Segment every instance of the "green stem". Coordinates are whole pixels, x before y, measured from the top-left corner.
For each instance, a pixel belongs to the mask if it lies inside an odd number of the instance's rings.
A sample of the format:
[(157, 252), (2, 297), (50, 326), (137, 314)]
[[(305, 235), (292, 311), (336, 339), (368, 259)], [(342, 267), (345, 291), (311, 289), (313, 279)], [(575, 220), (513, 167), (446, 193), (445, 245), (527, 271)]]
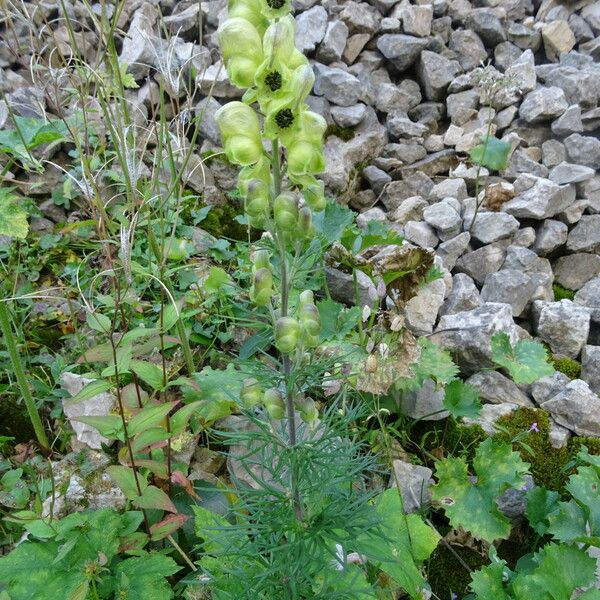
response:
[(22, 362), (18, 352), (6, 302), (0, 300), (0, 328), (2, 332), (16, 379), (26, 406), (27, 411), (38, 441), (43, 450), (49, 450), (50, 446), (39, 414), (33, 397), (26, 378)]

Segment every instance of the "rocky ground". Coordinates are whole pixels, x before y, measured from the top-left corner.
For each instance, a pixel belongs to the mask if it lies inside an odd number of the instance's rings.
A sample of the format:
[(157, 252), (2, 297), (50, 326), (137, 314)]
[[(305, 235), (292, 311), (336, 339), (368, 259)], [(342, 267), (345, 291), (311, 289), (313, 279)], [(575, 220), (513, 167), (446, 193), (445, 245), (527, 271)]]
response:
[[(374, 220), (388, 223), (411, 244), (434, 249), (443, 277), (424, 286), (405, 308), (406, 325), (414, 334), (425, 335), (451, 349), (486, 403), (480, 421), (485, 426), (518, 406), (541, 406), (554, 420), (553, 443), (559, 448), (571, 434), (600, 437), (600, 175), (600, 2), (542, 0), (371, 0), (367, 2), (295, 0), (298, 45), (312, 60), (317, 81), (309, 104), (330, 123), (326, 144), (327, 168), (324, 178), (330, 195), (360, 211), (362, 224)], [(190, 162), (188, 184), (211, 202), (222, 203), (223, 193), (235, 186), (235, 171), (215, 160), (202, 175), (193, 165), (205, 151), (219, 147), (219, 135), (213, 116), (221, 104), (241, 94), (229, 84), (217, 50), (215, 30), (226, 14), (226, 1), (131, 0), (118, 21), (125, 33), (119, 56), (140, 87), (127, 92), (143, 126), (155, 109), (159, 80), (182, 109), (203, 116), (199, 148)], [(507, 331), (512, 341), (532, 335), (547, 343), (555, 358), (576, 360), (570, 377), (560, 372), (531, 386), (517, 386), (498, 372), (480, 372), (490, 365), (489, 340), (495, 331)], [(32, 78), (28, 62), (15, 57), (7, 38), (0, 48), (0, 82), (5, 98), (0, 101), (0, 127), (7, 121), (7, 104), (17, 115), (39, 116), (52, 111), (50, 82)], [(488, 132), (512, 144), (507, 169), (494, 173), (469, 162), (468, 153)], [(58, 18), (59, 3), (47, 0), (28, 5), (34, 23), (57, 22), (53, 37), (68, 48), (68, 34)], [(441, 406), (440, 394), (426, 385), (404, 409), (414, 417), (432, 412)], [(41, 232), (66, 219), (63, 209), (47, 201), (32, 227)], [(196, 78), (193, 98), (170, 74), (185, 67)], [(45, 194), (54, 184), (47, 174), (42, 186), (29, 174), (30, 194)], [(332, 293), (340, 300), (352, 302), (348, 288), (331, 276)], [(78, 34), (84, 47), (94, 43), (83, 27)], [(65, 6), (86, 18), (75, 0)], [(17, 32), (32, 33), (17, 21)], [(475, 205), (483, 202), (475, 219)]]

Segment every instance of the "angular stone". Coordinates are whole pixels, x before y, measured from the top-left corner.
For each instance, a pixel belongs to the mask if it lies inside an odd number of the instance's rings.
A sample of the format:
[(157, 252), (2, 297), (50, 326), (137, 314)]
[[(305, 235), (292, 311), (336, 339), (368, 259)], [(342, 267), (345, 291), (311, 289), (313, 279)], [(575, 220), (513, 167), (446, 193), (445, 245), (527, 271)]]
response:
[(443, 408), (444, 390), (437, 387), (433, 380), (427, 379), (419, 390), (409, 390), (402, 394), (400, 401), (402, 414), (413, 419), (418, 419), (428, 421), (436, 421), (447, 417), (449, 413)]
[(405, 224), (410, 221), (419, 221), (423, 219), (423, 212), (426, 207), (430, 205), (420, 196), (415, 196), (402, 201), (397, 209), (391, 214), (390, 219), (395, 222), (402, 224)]
[(597, 417), (600, 413), (600, 399), (583, 380), (577, 379), (568, 383), (564, 389), (542, 404), (541, 408), (548, 411), (556, 422), (581, 436), (595, 436), (600, 437), (600, 421)]
[(578, 183), (591, 179), (595, 176), (596, 171), (590, 167), (562, 162), (552, 169), (549, 175), (549, 179), (558, 185)]
[(404, 308), (405, 323), (408, 329), (416, 335), (425, 335), (431, 333), (437, 319), (440, 308), (444, 302), (444, 298), (446, 290), (446, 286), (443, 279), (438, 279), (420, 287), (416, 295), (407, 302)]
[(366, 105), (362, 103), (359, 103), (353, 106), (333, 106), (331, 109), (331, 115), (335, 122), (342, 127), (355, 127), (363, 120), (366, 114)]
[(518, 341), (518, 331), (513, 321), (511, 306), (507, 304), (491, 303), (486, 303), (472, 311), (464, 311), (450, 315), (444, 315), (440, 320), (436, 330), (430, 339), (448, 350), (458, 358), (458, 363), (466, 374), (471, 374), (484, 368), (493, 367), (493, 362), (491, 358), (491, 338), (497, 331), (503, 331), (508, 335), (512, 345)]
[(430, 5), (411, 5), (408, 0), (402, 0), (399, 6), (395, 8), (392, 14), (401, 20), (404, 33), (421, 37), (425, 37), (430, 35), (433, 15), (433, 7)]
[(357, 78), (341, 68), (327, 66), (316, 63), (314, 65), (316, 77), (314, 92), (317, 95), (323, 96), (332, 103), (341, 106), (349, 106), (357, 104), (362, 95), (362, 85)]
[(500, 241), (495, 243), (481, 247), (476, 250), (463, 254), (457, 261), (455, 267), (457, 271), (465, 273), (474, 279), (478, 284), (483, 285), (486, 276), (499, 270), (504, 262), (506, 255), (506, 245)]
[(566, 161), (566, 150), (563, 143), (555, 139), (551, 139), (542, 143), (542, 157), (543, 163), (547, 168), (551, 168), (565, 161)]
[(567, 185), (560, 186), (547, 179), (524, 174), (519, 176), (514, 185), (517, 196), (503, 205), (502, 210), (518, 218), (545, 219), (551, 217), (568, 208), (575, 199), (575, 187)]
[(434, 204), (424, 209), (423, 213), (423, 217), (427, 223), (436, 229), (439, 233), (442, 240), (446, 240), (456, 236), (460, 231), (462, 220), (458, 211), (448, 202), (443, 201)]
[(571, 105), (559, 118), (552, 122), (551, 127), (552, 132), (556, 135), (563, 136), (567, 136), (573, 133), (583, 132), (583, 128), (581, 108), (577, 105)]
[(542, 36), (547, 58), (552, 61), (557, 61), (561, 53), (570, 51), (574, 46), (576, 42), (575, 36), (567, 21), (560, 19), (556, 20), (546, 24), (542, 27)]
[(454, 238), (443, 243), (437, 248), (437, 254), (442, 260), (445, 268), (449, 270), (454, 269), (457, 261), (467, 249), (470, 241), (470, 234), (467, 232), (463, 232)]
[(454, 314), (464, 311), (469, 311), (481, 306), (482, 302), (479, 292), (473, 281), (468, 275), (461, 273), (457, 273), (453, 278), (453, 283), (452, 288), (440, 310), (440, 316)]
[(427, 40), (425, 39), (403, 34), (383, 34), (377, 41), (377, 47), (384, 57), (391, 61), (398, 71), (405, 71), (415, 63), (423, 50), (427, 45)]
[(367, 33), (356, 33), (356, 34), (349, 36), (343, 54), (343, 59), (348, 65), (352, 65), (356, 60), (371, 38), (371, 35)]
[(534, 407), (533, 403), (525, 393), (510, 379), (497, 371), (482, 371), (469, 377), (466, 382), (477, 390), (481, 399), (487, 403), (497, 404), (508, 403), (514, 403), (526, 407)]
[(588, 215), (582, 216), (578, 224), (570, 231), (567, 241), (567, 249), (573, 253), (582, 251), (585, 252), (597, 252), (600, 247), (600, 214)]
[(587, 345), (583, 347), (581, 362), (582, 366), (581, 375), (581, 379), (585, 381), (593, 392), (600, 395), (600, 346)]
[(487, 47), (494, 47), (498, 44), (506, 40), (506, 33), (505, 28), (495, 11), (488, 8), (478, 8), (470, 11), (466, 16), (465, 24), (470, 29), (476, 32), (481, 38)]
[(590, 313), (589, 309), (582, 307), (567, 299), (556, 302), (535, 301), (534, 306), (534, 322), (538, 336), (549, 344), (553, 353), (573, 358), (577, 358), (587, 341), (590, 325)]
[(441, 55), (423, 49), (420, 56), (417, 67), (417, 73), (424, 92), (424, 96), (429, 100), (438, 101), (444, 99), (446, 90), (449, 84), (460, 71), (462, 70), (459, 63), (448, 59)]
[(513, 216), (507, 213), (495, 212), (479, 212), (472, 227), (470, 229), (472, 237), (485, 244), (491, 243), (510, 236), (519, 229), (519, 221)]
[(578, 290), (582, 287), (591, 279), (600, 275), (600, 256), (594, 254), (584, 253), (578, 253), (570, 255), (562, 256), (554, 264), (555, 281), (567, 289)]
[(551, 398), (562, 390), (571, 380), (568, 376), (556, 370), (554, 374), (542, 378), (533, 383), (531, 387), (531, 395), (535, 402), (540, 405)]
[(450, 197), (459, 200), (464, 200), (467, 196), (467, 189), (466, 184), (462, 178), (448, 178), (438, 183), (432, 188), (431, 193), (432, 197), (439, 200)]
[(438, 239), (432, 227), (425, 222), (417, 221), (410, 221), (405, 224), (404, 232), (405, 230), (405, 236), (407, 240), (423, 248), (435, 248), (438, 243)]
[(481, 291), (481, 297), (484, 302), (497, 302), (510, 304), (514, 317), (521, 316), (531, 299), (536, 288), (535, 284), (531, 277), (519, 271), (510, 269), (504, 269), (487, 276)]
[(600, 277), (591, 278), (575, 295), (574, 300), (575, 303), (585, 307), (590, 310), (591, 318), (594, 322), (600, 323)]
[(322, 41), (326, 33), (328, 17), (327, 12), (322, 6), (317, 5), (299, 14), (296, 18), (296, 33), (295, 35), (296, 45), (301, 52), (306, 53), (313, 52), (318, 44)]
[(568, 103), (562, 89), (557, 87), (542, 87), (531, 92), (526, 96), (521, 105), (519, 111), (519, 116), (529, 123), (537, 123), (554, 119), (562, 115), (568, 107)]
[(471, 71), (477, 67), (488, 58), (487, 52), (481, 39), (474, 31), (467, 29), (461, 29), (452, 31), (449, 42), (449, 48), (457, 54), (457, 59), (462, 68), (466, 71)]
[(546, 219), (538, 229), (536, 233), (536, 237), (533, 249), (539, 256), (546, 256), (550, 254), (558, 248), (566, 243), (568, 234), (568, 226), (563, 222), (551, 219)]
[(155, 64), (157, 57), (157, 52), (162, 52), (162, 47), (160, 51), (153, 42), (156, 37), (154, 33), (154, 26), (159, 16), (158, 9), (148, 2), (144, 2), (139, 9), (135, 11), (126, 36), (124, 37), (119, 62), (127, 65), (127, 70), (137, 81), (148, 75), (150, 67)]
[(500, 404), (484, 404), (479, 414), (476, 418), (463, 418), (463, 422), (467, 425), (478, 425), (489, 435), (494, 435), (497, 431), (495, 424), (500, 418), (510, 414), (520, 407), (515, 403), (504, 403)]
[[(354, 305), (356, 298), (354, 278), (351, 274), (342, 272), (338, 269), (331, 267), (326, 267), (325, 272), (327, 280), (327, 285), (332, 298), (337, 301), (349, 305)], [(373, 306), (377, 298), (377, 290), (369, 277), (361, 271), (357, 269), (358, 297), (361, 306)]]
[(377, 9), (364, 2), (356, 2), (353, 0), (348, 0), (343, 3), (343, 9), (339, 15), (340, 19), (345, 22), (352, 34), (367, 34), (370, 36), (377, 32), (381, 17)]
[(576, 132), (565, 139), (564, 142), (568, 158), (571, 162), (589, 167), (596, 170), (600, 170), (600, 139), (589, 136), (582, 136)]
[(405, 512), (409, 514), (417, 511), (423, 506), (429, 504), (431, 499), (430, 488), (433, 484), (432, 471), (427, 467), (416, 465), (397, 459), (393, 460), (393, 468), (394, 474), (390, 477), (389, 486), (390, 488), (399, 486), (403, 501), (403, 507)]
[(317, 51), (316, 57), (322, 63), (327, 64), (340, 60), (345, 49), (348, 36), (348, 27), (343, 21), (335, 20), (328, 23), (323, 39)]

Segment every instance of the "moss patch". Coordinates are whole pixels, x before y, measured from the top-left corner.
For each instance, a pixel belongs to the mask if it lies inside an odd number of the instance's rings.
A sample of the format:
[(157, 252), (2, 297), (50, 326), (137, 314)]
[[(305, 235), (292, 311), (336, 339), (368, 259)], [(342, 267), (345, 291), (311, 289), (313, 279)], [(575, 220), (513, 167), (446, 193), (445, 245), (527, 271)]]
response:
[(354, 138), (355, 134), (354, 128), (350, 127), (343, 127), (336, 124), (331, 124), (326, 127), (325, 133), (325, 139), (331, 136), (335, 136), (344, 141), (348, 141)]
[(509, 415), (504, 416), (496, 423), (507, 431), (498, 433), (495, 437), (508, 441), (518, 437), (519, 441), (513, 444), (514, 450), (520, 453), (523, 460), (530, 464), (531, 473), (537, 485), (562, 492), (568, 477), (568, 472), (564, 469), (571, 457), (568, 447), (557, 449), (552, 446), (549, 439), (550, 423), (548, 413), (540, 409), (524, 408), (519, 408)]
[(556, 301), (561, 301), (559, 300), (566, 299), (573, 300), (575, 295), (574, 291), (564, 287), (556, 282), (553, 286), (554, 295)]
[[(240, 199), (230, 199), (222, 205), (211, 205), (211, 209), (208, 213), (204, 220), (200, 223), (200, 227), (212, 235), (217, 238), (225, 238), (237, 240), (247, 240), (247, 228), (238, 222), (235, 217), (243, 213)], [(197, 209), (207, 205), (200, 201), (197, 206)]]
[(577, 361), (568, 357), (564, 357), (558, 358), (559, 357), (551, 356), (550, 361), (556, 370), (566, 375), (571, 379), (579, 379), (581, 372), (581, 364)]
[[(445, 546), (440, 544), (430, 558), (427, 570), (429, 583), (434, 594), (441, 599), (451, 598), (454, 593), (458, 599), (464, 598), (468, 591), (468, 587), (471, 581), (470, 573)], [(473, 549), (458, 545), (452, 545), (453, 550), (475, 571), (488, 564), (488, 560)]]

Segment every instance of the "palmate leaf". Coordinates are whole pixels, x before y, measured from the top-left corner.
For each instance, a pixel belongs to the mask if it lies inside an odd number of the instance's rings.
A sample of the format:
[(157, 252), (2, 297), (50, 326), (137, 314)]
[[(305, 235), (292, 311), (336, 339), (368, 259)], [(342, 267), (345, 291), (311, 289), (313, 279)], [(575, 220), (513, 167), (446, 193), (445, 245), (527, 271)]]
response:
[(472, 161), (483, 167), (499, 171), (506, 168), (509, 154), (512, 145), (493, 136), (486, 136), (482, 143), (472, 148), (469, 154)]
[(530, 384), (543, 377), (554, 374), (554, 368), (547, 362), (547, 351), (541, 343), (530, 340), (520, 340), (512, 348), (508, 335), (503, 332), (498, 332), (492, 338), (491, 344), (493, 361), (500, 366), (505, 367), (516, 384)]
[(474, 592), (478, 600), (509, 600), (509, 597), (504, 588), (503, 580), (504, 562), (493, 563), (482, 568), (478, 571), (471, 574), (472, 581), (469, 588)]
[(595, 579), (596, 560), (590, 556), (584, 551), (574, 546), (566, 545), (548, 544), (534, 556), (537, 566), (532, 572), (520, 574), (513, 581), (511, 586), (515, 600), (571, 600), (574, 591), (578, 588), (592, 584)]
[(477, 479), (474, 483), (469, 477), (467, 463), (461, 458), (446, 458), (436, 463), (436, 476), (439, 483), (432, 488), (432, 497), (442, 505), (453, 527), (462, 527), (471, 533), (474, 537), (491, 542), (497, 539), (509, 537), (511, 527), (510, 520), (498, 510), (496, 499), (508, 488), (520, 487), (524, 484), (523, 476), (528, 470), (528, 464), (523, 462), (519, 454), (512, 451), (511, 445), (488, 437), (477, 449), (473, 464)]
[(447, 384), (454, 380), (459, 372), (459, 367), (453, 362), (449, 353), (426, 338), (422, 337), (418, 339), (418, 345), (420, 349), (419, 359), (415, 364), (411, 365), (411, 369), (414, 374), (414, 378), (402, 378), (398, 380), (397, 385), (400, 389), (419, 389), (427, 379), (433, 379), (436, 383)]
[(115, 598), (122, 598), (130, 600), (138, 599), (151, 600), (167, 600), (173, 597), (173, 592), (169, 583), (166, 578), (181, 570), (172, 558), (155, 553), (142, 556), (130, 558), (118, 564), (115, 569), (114, 576), (116, 583), (116, 589)]
[(24, 207), (19, 204), (20, 198), (11, 192), (13, 188), (0, 188), (0, 235), (22, 239), (26, 238), (29, 229), (27, 219), (28, 214)]
[(481, 406), (479, 395), (476, 389), (472, 386), (458, 379), (451, 382), (445, 386), (445, 393), (443, 403), (445, 409), (455, 418), (464, 417), (475, 418), (479, 413)]
[(536, 486), (527, 492), (526, 496), (527, 502), (525, 513), (529, 521), (530, 525), (538, 534), (543, 535), (548, 531), (549, 522), (548, 517), (557, 510), (559, 497), (558, 493), (540, 486)]
[(325, 341), (333, 339), (344, 339), (357, 325), (358, 321), (361, 317), (361, 310), (358, 306), (348, 308), (341, 304), (330, 299), (324, 299), (316, 303), (319, 313), (321, 321), (321, 339)]
[(324, 241), (329, 245), (341, 239), (345, 229), (353, 223), (355, 214), (351, 209), (336, 202), (328, 202), (324, 211), (316, 212), (313, 217), (313, 225)]
[(376, 532), (359, 536), (356, 541), (355, 550), (365, 555), (413, 598), (422, 598), (421, 592), (426, 585), (419, 565), (429, 557), (438, 544), (440, 537), (433, 529), (424, 523), (418, 514), (404, 514), (398, 489), (387, 489), (375, 499), (377, 512), (381, 518), (384, 535), (380, 535)]

